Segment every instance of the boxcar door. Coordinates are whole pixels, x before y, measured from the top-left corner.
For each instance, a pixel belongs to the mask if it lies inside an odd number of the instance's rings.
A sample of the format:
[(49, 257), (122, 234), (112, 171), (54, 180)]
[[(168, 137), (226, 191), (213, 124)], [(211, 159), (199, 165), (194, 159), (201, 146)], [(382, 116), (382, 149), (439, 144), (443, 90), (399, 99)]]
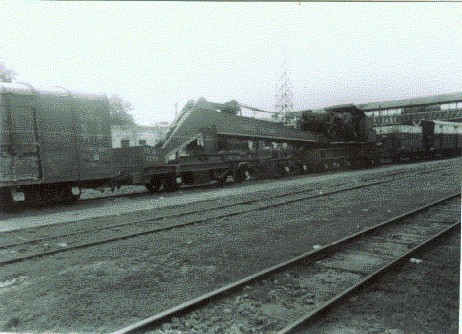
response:
[(80, 170), (80, 180), (101, 180), (110, 178), (114, 176), (112, 167), (111, 130), (109, 119), (109, 105), (107, 100), (99, 98), (76, 98), (74, 100), (76, 123), (79, 127), (78, 132)]
[(37, 126), (36, 109), (30, 106), (16, 105), (12, 103), (6, 106), (9, 134), (8, 138), (9, 144), (8, 154), (11, 160), (12, 174), (12, 181), (35, 180), (39, 180), (42, 176), (40, 162)]

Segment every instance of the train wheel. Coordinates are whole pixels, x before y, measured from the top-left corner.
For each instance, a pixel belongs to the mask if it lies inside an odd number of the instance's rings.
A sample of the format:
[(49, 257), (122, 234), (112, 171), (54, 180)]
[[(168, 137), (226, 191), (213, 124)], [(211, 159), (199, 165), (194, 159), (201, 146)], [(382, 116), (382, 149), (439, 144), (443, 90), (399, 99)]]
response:
[(227, 180), (229, 175), (230, 175), (230, 171), (228, 170), (222, 171), (224, 170), (217, 170), (215, 173), (216, 176), (211, 178), (214, 179), (218, 182), (219, 185), (223, 185), (225, 184)]
[(279, 165), (276, 165), (275, 177), (277, 178), (281, 178), (286, 176), (289, 175), (290, 170), (289, 166), (285, 165), (277, 164)]
[(81, 194), (79, 189), (78, 194), (74, 194), (72, 190), (72, 187), (66, 187), (65, 192), (65, 194), (63, 198), (63, 202), (67, 204), (71, 204), (77, 202), (80, 198), (80, 196)]
[(71, 194), (66, 201), (66, 203), (67, 203), (71, 204), (76, 202), (80, 199), (80, 195), (73, 195), (71, 192)]
[(42, 185), (35, 187), (26, 189), (24, 192), (25, 198), (25, 202), (24, 200), (25, 205), (35, 207), (33, 206), (38, 206), (52, 204), (52, 199), (51, 193), (49, 190), (49, 186), (47, 185)]
[(168, 176), (164, 181), (164, 187), (166, 191), (175, 191), (179, 189), (179, 185), (176, 180), (176, 177), (174, 176)]
[(12, 211), (17, 208), (16, 207), (15, 203), (14, 203), (10, 188), (4, 187), (6, 188), (0, 188), (0, 210), (5, 211)]
[(318, 169), (319, 172), (325, 172), (330, 170), (331, 168), (331, 164), (327, 161), (323, 161), (325, 162), (320, 162), (317, 169)]
[(162, 180), (161, 179), (157, 177), (153, 177), (152, 179), (151, 177), (151, 181), (150, 183), (146, 183), (145, 186), (149, 192), (153, 193), (157, 192), (160, 188), (162, 183)]
[(24, 205), (35, 207), (36, 206), (51, 205), (65, 201), (68, 195), (64, 188), (58, 188), (58, 186), (54, 184), (47, 184), (43, 185), (40, 185), (36, 187), (32, 187), (25, 190), (24, 193), (25, 198)]
[(332, 161), (331, 166), (333, 170), (337, 170), (341, 169), (341, 165), (340, 161)]
[(351, 162), (351, 168), (353, 169), (357, 169), (364, 168), (365, 166), (363, 159), (357, 158), (358, 159), (353, 159)]
[(369, 162), (370, 166), (374, 167), (375, 166), (379, 166), (380, 164), (380, 159), (376, 158), (371, 158)]
[(227, 175), (223, 176), (221, 176), (217, 178), (217, 181), (219, 185), (224, 185), (226, 183), (227, 179)]
[(236, 173), (234, 180), (235, 182), (240, 183), (244, 181), (249, 179), (251, 177), (250, 170), (247, 166), (241, 166)]
[(344, 168), (347, 169), (347, 170), (352, 168), (352, 164), (350, 160), (348, 160), (348, 159), (344, 161)]

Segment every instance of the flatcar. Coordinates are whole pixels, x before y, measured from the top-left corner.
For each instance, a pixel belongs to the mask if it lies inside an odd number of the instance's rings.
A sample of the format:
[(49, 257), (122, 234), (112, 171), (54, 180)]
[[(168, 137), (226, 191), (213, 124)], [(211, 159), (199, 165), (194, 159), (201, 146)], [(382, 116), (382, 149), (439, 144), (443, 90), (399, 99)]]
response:
[(190, 101), (172, 125), (165, 139), (154, 148), (146, 147), (137, 149), (136, 157), (128, 157), (135, 152), (135, 148), (123, 148), (115, 149), (115, 163), (120, 171), (120, 179), (131, 184), (145, 184), (148, 189), (153, 192), (163, 188), (167, 190), (177, 189), (181, 185), (189, 185), (217, 181), (224, 184), (229, 177), (238, 183), (250, 178), (273, 178), (316, 171), (362, 167), (376, 163), (374, 134), (371, 130), (372, 123), (367, 120), (364, 114), (352, 105), (336, 107), (329, 111), (328, 118), (333, 121), (333, 126), (310, 128), (305, 121), (306, 128), (296, 129), (277, 123), (240, 116), (238, 110), (230, 110), (239, 106), (235, 103), (217, 104), (200, 99), (196, 102)]

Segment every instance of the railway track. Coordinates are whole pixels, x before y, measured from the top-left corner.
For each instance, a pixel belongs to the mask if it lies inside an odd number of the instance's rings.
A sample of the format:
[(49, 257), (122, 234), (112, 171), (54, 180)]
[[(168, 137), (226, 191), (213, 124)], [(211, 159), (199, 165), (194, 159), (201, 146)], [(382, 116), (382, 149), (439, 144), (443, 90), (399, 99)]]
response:
[[(33, 241), (28, 236), (34, 237), (36, 242), (45, 241), (50, 234), (64, 237), (72, 234), (72, 231), (91, 231), (96, 222), (105, 224), (105, 228), (118, 227), (144, 221), (176, 217), (196, 212), (206, 211), (212, 208), (221, 208), (241, 203), (245, 204), (263, 197), (268, 198), (312, 191), (317, 191), (316, 187), (320, 185), (319, 191), (328, 191), (323, 185), (314, 183), (308, 186), (292, 186), (290, 191), (278, 193), (279, 189), (274, 193), (267, 190), (256, 191), (251, 194), (246, 196), (254, 199), (241, 199), (242, 195), (238, 195), (230, 196), (226, 198), (227, 205), (215, 206), (216, 202), (221, 202), (220, 199), (205, 199), (189, 203), (179, 203), (184, 207), (190, 205), (196, 207), (192, 210), (183, 210), (176, 205), (170, 205), (161, 207), (162, 211), (174, 211), (174, 213), (163, 215), (149, 213), (152, 209), (93, 218), (82, 219), (57, 223), (42, 224), (37, 226), (32, 226), (0, 232), (0, 248), (7, 247), (7, 241), (17, 239)], [(351, 182), (356, 185), (360, 182), (366, 182), (376, 180), (380, 178), (400, 175), (408, 173), (422, 174), (438, 172), (447, 168), (431, 169), (427, 170), (419, 168), (415, 170), (395, 171), (387, 171), (376, 174), (359, 177), (359, 181)], [(348, 182), (341, 182), (327, 185), (331, 187), (336, 187), (347, 184)], [(142, 220), (130, 218), (139, 215), (150, 216)], [(57, 234), (61, 230), (66, 230), (61, 235)], [(202, 210), (197, 209), (204, 205), (206, 208)], [(109, 218), (115, 222), (108, 222)], [(123, 222), (128, 219), (130, 222)], [(52, 226), (53, 230), (49, 231)]]
[[(107, 191), (103, 189), (101, 195), (91, 196), (93, 195), (82, 195), (82, 198), (71, 206), (76, 209), (83, 206), (96, 207), (108, 200), (128, 199), (135, 200), (140, 200), (152, 198), (153, 194), (144, 189), (143, 191), (136, 191), (132, 192), (103, 194)], [(69, 205), (56, 203), (57, 204), (46, 207), (42, 205), (36, 206), (32, 206), (28, 209), (22, 210), (19, 213), (34, 215), (40, 214), (49, 209), (58, 212), (69, 209)], [(191, 192), (195, 194), (221, 188), (224, 186), (217, 183), (211, 183), (199, 185), (182, 187), (180, 192)], [(18, 211), (14, 211), (13, 213), (4, 212), (0, 210), (0, 219), (7, 219), (16, 218), (18, 215)], [(251, 179), (244, 184), (247, 186), (254, 184), (263, 184), (263, 182), (268, 182), (275, 181), (272, 179)], [(334, 175), (340, 172), (354, 172), (355, 170), (346, 170), (341, 171), (333, 171), (328, 173), (314, 174), (307, 176), (313, 178), (321, 176)], [(410, 168), (421, 169), (420, 162), (414, 162), (406, 165)], [(288, 180), (300, 178), (304, 178), (308, 175), (293, 175), (284, 178)], [(170, 197), (171, 192), (161, 190), (156, 194)], [(383, 168), (384, 164), (383, 166), (367, 168), (366, 171), (371, 171), (375, 174), (377, 169)], [(227, 185), (228, 188), (233, 187), (241, 187), (243, 184), (231, 184), (233, 183)], [(367, 174), (361, 179), (371, 179), (371, 175)], [(390, 173), (387, 171), (383, 172), (377, 172), (383, 174)], [(447, 161), (450, 165), (452, 159)], [(442, 161), (444, 165), (446, 161)], [(397, 172), (390, 172), (393, 174)], [(440, 171), (442, 168), (438, 168)]]
[(294, 330), (297, 334), (366, 333), (388, 333), (403, 334), (407, 333), (432, 334), (438, 333), (453, 334), (459, 333), (459, 293), (460, 279), (459, 275), (460, 263), (460, 230), (458, 229), (412, 254), (412, 258), (393, 270), (358, 289), (351, 297), (344, 300), (299, 326)]
[[(356, 185), (317, 193), (311, 188), (288, 192), (278, 193), (261, 198), (257, 195), (245, 200), (228, 201), (203, 208), (165, 215), (156, 213), (142, 218), (118, 223), (95, 227), (87, 223), (83, 225), (74, 225), (70, 223), (60, 224), (56, 226), (46, 226), (6, 232), (0, 234), (0, 265), (4, 265), (40, 257), (103, 244), (182, 227), (194, 224), (204, 223), (213, 219), (220, 219), (258, 210), (262, 210), (297, 202), (308, 200), (386, 183), (398, 181), (423, 173), (431, 173), (441, 171), (442, 169), (421, 171), (402, 171), (390, 173), (377, 180)], [(372, 178), (366, 178), (367, 182)], [(338, 183), (333, 187), (339, 187)], [(12, 243), (11, 240), (19, 240)]]
[(116, 334), (137, 333), (160, 333), (169, 330), (192, 333), (255, 333), (276, 332), (281, 334), (296, 332), (300, 325), (309, 322), (346, 297), (352, 295), (357, 289), (389, 271), (408, 259), (413, 253), (447, 234), (458, 230), (460, 223), (460, 192), (452, 195), (383, 222), (365, 230), (291, 259), (150, 317), (115, 331)]

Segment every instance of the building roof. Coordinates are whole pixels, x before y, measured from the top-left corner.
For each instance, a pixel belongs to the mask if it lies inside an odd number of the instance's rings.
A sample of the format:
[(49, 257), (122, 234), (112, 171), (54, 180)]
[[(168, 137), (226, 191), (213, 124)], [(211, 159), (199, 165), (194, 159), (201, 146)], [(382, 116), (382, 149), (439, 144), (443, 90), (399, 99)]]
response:
[(356, 105), (361, 109), (365, 111), (369, 111), (383, 109), (389, 109), (405, 107), (419, 106), (437, 104), (451, 103), (456, 102), (462, 102), (462, 92), (458, 92), (458, 93), (430, 96), (399, 100), (376, 102), (369, 103)]
[(356, 112), (361, 111), (356, 104), (342, 104), (340, 105), (336, 105), (324, 108), (325, 111), (338, 112)]
[(398, 100), (394, 100), (377, 102), (373, 102), (361, 104), (350, 104), (338, 105), (330, 106), (318, 109), (306, 109), (298, 111), (292, 112), (294, 118), (300, 115), (305, 112), (311, 112), (315, 113), (320, 112), (324, 112), (328, 110), (335, 111), (340, 111), (335, 109), (347, 109), (355, 105), (359, 109), (365, 111), (370, 111), (384, 109), (389, 109), (405, 107), (419, 106), (423, 105), (442, 104), (447, 103), (462, 102), (462, 92), (457, 92), (457, 93), (429, 96)]

